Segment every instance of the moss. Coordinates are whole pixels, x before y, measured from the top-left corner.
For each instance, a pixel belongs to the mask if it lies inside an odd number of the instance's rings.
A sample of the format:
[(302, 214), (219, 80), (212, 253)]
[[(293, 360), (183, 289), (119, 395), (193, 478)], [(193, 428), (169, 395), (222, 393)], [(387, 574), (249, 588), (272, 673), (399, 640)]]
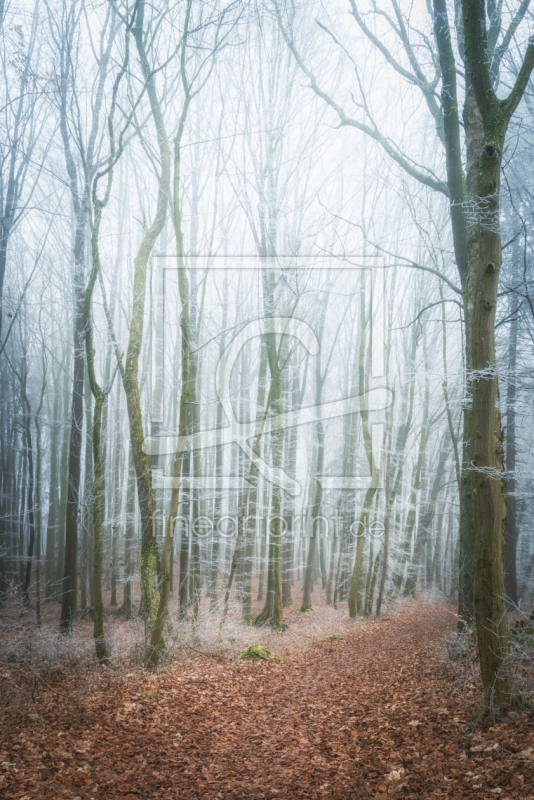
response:
[(271, 658), (276, 661), (280, 663), (284, 663), (287, 661), (286, 660), (283, 656), (279, 655), (281, 654), (271, 653)]
[(156, 582), (157, 568), (157, 556), (155, 550), (155, 543), (152, 541), (148, 541), (143, 544), (140, 559), (140, 566), (141, 582), (143, 602), (142, 614), (146, 619), (151, 630), (157, 617), (158, 607), (158, 595)]
[(278, 633), (283, 633), (288, 630), (288, 625), (282, 622), (283, 623), (273, 623), (271, 626), (272, 631)]
[(281, 663), (285, 663), (286, 659), (279, 655), (268, 650), (261, 645), (252, 645), (245, 648), (238, 657), (237, 661), (247, 658), (262, 660), (273, 660)]

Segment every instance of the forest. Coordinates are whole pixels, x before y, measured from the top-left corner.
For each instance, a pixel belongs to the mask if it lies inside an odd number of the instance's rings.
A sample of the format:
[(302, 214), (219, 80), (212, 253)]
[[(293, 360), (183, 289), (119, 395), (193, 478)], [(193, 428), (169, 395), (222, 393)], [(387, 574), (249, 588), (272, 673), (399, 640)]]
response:
[(534, 360), (534, 7), (529, 0), (152, 0), (0, 0), (0, 796), (14, 800), (125, 799), (534, 797), (534, 415), (532, 367)]

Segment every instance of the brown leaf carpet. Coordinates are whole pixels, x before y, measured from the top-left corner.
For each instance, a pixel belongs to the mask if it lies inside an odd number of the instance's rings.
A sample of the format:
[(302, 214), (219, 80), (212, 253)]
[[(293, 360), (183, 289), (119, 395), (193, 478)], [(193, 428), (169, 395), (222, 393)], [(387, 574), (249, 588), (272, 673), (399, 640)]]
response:
[(220, 662), (207, 658), (154, 673), (135, 672), (123, 677), (102, 669), (90, 690), (69, 699), (68, 686), (60, 684), (43, 689), (38, 713), (15, 726), (1, 744), (0, 798), (32, 800), (80, 799), (131, 800), (232, 800), (240, 798), (513, 798), (534, 797), (534, 719), (531, 713), (508, 715), (473, 730), (463, 721), (472, 708), (469, 697), (452, 691), (453, 677), (439, 653), (443, 637), (454, 629), (454, 617), (444, 605), (412, 604), (379, 620), (355, 624), (343, 641), (316, 641), (283, 664), (262, 661)]

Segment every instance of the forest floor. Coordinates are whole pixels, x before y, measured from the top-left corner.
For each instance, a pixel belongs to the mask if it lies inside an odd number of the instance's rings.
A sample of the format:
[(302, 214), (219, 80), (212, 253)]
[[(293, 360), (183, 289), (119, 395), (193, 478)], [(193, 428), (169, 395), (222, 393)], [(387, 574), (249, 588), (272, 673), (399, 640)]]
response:
[[(459, 677), (445, 657), (444, 641), (454, 633), (454, 608), (445, 603), (427, 602), (403, 603), (376, 620), (360, 620), (332, 631), (332, 636), (309, 636), (306, 647), (285, 648), (286, 661), (237, 659), (218, 654), (195, 653), (156, 672), (105, 668), (70, 673), (64, 670), (35, 679), (26, 705), (6, 729), (0, 743), (0, 796), (12, 800), (100, 799), (111, 800), (227, 800), (241, 798), (495, 798), (534, 797), (534, 714), (512, 712), (473, 729), (465, 721), (481, 697), (475, 678)], [(261, 631), (248, 630), (249, 644), (261, 641)], [(3, 659), (0, 674), (8, 678), (8, 663)], [(286, 633), (277, 638), (281, 646)]]

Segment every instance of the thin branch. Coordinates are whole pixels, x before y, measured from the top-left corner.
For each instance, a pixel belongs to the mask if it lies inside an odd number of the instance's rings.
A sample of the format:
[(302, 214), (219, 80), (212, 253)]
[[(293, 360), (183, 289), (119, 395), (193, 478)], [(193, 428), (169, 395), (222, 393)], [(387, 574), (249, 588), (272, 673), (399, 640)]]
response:
[(408, 328), (419, 320), (423, 313), (433, 307), (440, 305), (444, 303), (455, 303), (463, 312), (463, 306), (458, 300), (454, 299), (443, 299), (426, 305), (408, 325), (397, 327), (392, 330), (403, 330)]
[(303, 72), (310, 81), (310, 85), (313, 91), (331, 107), (339, 117), (341, 126), (352, 127), (364, 133), (381, 145), (387, 154), (408, 174), (424, 185), (448, 197), (449, 192), (447, 183), (439, 180), (415, 168), (408, 158), (403, 154), (375, 127), (371, 127), (346, 115), (345, 111), (338, 105), (332, 97), (319, 87), (313, 73), (304, 63), (292, 39), (289, 35), (283, 23), (278, 2), (274, 0), (278, 23), (283, 36), (295, 59)]

